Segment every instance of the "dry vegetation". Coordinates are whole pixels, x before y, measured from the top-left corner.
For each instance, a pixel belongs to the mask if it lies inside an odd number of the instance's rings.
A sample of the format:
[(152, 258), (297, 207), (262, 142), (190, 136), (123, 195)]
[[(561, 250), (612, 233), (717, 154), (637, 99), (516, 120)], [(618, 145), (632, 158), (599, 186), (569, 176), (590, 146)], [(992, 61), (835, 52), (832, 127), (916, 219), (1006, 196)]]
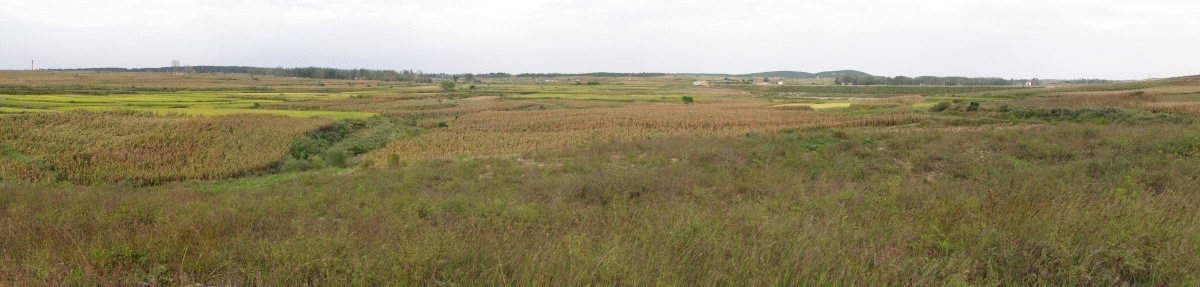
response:
[(786, 128), (797, 129), (821, 127), (835, 127), (902, 124), (915, 121), (916, 117), (909, 114), (889, 114), (859, 117), (786, 111), (771, 108), (760, 102), (726, 101), (708, 104), (635, 104), (618, 108), (534, 111), (493, 111), (468, 114), (457, 119), (449, 128), (436, 130), (416, 137), (397, 141), (376, 152), (377, 161), (383, 162), (395, 158), (405, 161), (422, 159), (488, 155), (561, 148), (586, 143), (630, 141), (628, 140), (687, 136), (726, 137), (755, 132), (770, 132)]
[[(961, 285), (1174, 286), (1200, 283), (1200, 130), (1200, 77), (1060, 88), (885, 86), (689, 87), (690, 77), (574, 77), (486, 79), (450, 93), (432, 85), (363, 90), (367, 82), (277, 78), (243, 76), (65, 72), (0, 72), (0, 85), (227, 89), (260, 88), (332, 91), (273, 95), (279, 98), (220, 98), (243, 109), (295, 112), (369, 112), (381, 117), (339, 120), (257, 115), (199, 117), (121, 112), (77, 112), (0, 115), (0, 285), (228, 285), (232, 286), (581, 285)], [(119, 109), (119, 96), (40, 95), (0, 97), (0, 112), (19, 113), (40, 102), (108, 99)], [(165, 95), (130, 90), (127, 98), (154, 104)], [(178, 98), (216, 93), (169, 93)]]
[(272, 166), (284, 156), (292, 139), (331, 122), (327, 120), (286, 118), (280, 116), (246, 115), (205, 117), (158, 116), (125, 112), (96, 113), (91, 112), (69, 112), (65, 113), (13, 115), (0, 117), (0, 144), (8, 145), (24, 156), (49, 162), (61, 178), (78, 184), (125, 181), (135, 183), (155, 183), (165, 181), (200, 178), (226, 178)]
[(422, 162), (398, 168), (256, 179), (218, 187), (160, 186), (134, 192), (118, 187), (53, 188), (0, 184), (0, 281), (20, 285), (47, 282), (86, 285), (427, 285), (675, 285), (732, 283), (742, 285), (1185, 285), (1199, 279), (1200, 208), (1195, 190), (1200, 188), (1196, 126), (1178, 125), (1141, 127), (1068, 124), (1031, 130), (987, 130), (947, 133), (874, 133), (866, 135), (836, 129), (724, 139), (685, 138), (605, 144), (557, 152), (532, 152), (515, 159)]

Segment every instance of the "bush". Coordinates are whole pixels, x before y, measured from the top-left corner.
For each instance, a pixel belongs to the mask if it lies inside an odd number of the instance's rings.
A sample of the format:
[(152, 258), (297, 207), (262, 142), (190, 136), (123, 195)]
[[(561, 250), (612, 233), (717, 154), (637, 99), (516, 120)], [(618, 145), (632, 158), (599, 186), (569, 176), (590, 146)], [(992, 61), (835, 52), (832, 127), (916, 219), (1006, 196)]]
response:
[(328, 162), (320, 156), (311, 156), (309, 159), (310, 163), (311, 161), (312, 168), (321, 169), (319, 168), (324, 168), (328, 166)]
[(939, 103), (931, 107), (930, 110), (932, 112), (941, 112), (946, 110), (951, 107), (951, 103), (949, 102), (939, 102)]
[(978, 102), (970, 102), (969, 106), (966, 109), (966, 111), (970, 112), (971, 111), (976, 111), (979, 109), (980, 105)]
[(298, 159), (294, 157), (288, 156), (284, 161), (280, 163), (280, 170), (286, 172), (290, 172), (303, 171), (311, 169), (315, 166), (309, 160), (303, 159)]
[(290, 146), (291, 156), (297, 159), (306, 159), (314, 155), (318, 155), (328, 147), (329, 143), (326, 141), (307, 136), (300, 137), (293, 140)]
[(455, 89), (455, 82), (450, 80), (445, 80), (441, 82), (440, 81), (439, 86), (440, 88), (447, 92), (452, 91)]
[(328, 149), (325, 154), (329, 164), (336, 167), (345, 167), (347, 160), (349, 157), (349, 152), (343, 148), (337, 147), (333, 147)]
[(689, 104), (694, 102), (694, 101), (693, 97), (689, 96), (682, 96), (681, 99), (685, 104)]

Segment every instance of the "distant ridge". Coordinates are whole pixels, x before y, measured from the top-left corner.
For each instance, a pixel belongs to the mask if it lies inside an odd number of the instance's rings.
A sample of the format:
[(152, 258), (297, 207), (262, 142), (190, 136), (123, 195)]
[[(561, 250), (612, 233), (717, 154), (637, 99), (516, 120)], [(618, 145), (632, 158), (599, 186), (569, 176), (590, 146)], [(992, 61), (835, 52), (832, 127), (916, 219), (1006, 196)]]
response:
[(789, 78), (831, 78), (841, 76), (873, 76), (864, 72), (853, 70), (840, 70), (838, 71), (828, 71), (816, 73), (812, 73), (796, 71), (775, 71), (744, 74), (734, 75), (732, 76), (747, 77), (766, 77)]
[(863, 72), (855, 70), (841, 70), (837, 71), (829, 71), (817, 73), (815, 75), (822, 78), (830, 78), (842, 76), (865, 77), (872, 77), (873, 75)]
[(768, 77), (791, 78), (817, 78), (816, 74), (806, 72), (792, 71), (771, 71), (767, 72), (763, 72), (744, 74), (735, 75), (733, 76), (746, 77)]

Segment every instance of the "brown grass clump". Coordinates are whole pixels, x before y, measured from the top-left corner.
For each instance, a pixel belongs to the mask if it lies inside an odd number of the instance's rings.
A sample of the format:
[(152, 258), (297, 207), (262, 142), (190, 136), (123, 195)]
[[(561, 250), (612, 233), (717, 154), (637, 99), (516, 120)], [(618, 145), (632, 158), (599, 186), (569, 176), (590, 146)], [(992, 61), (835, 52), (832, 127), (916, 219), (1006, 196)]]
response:
[(0, 182), (13, 181), (19, 182), (36, 183), (52, 182), (56, 180), (54, 174), (40, 168), (34, 164), (21, 161), (4, 155), (0, 155)]
[(907, 95), (905, 96), (899, 96), (889, 97), (872, 100), (867, 100), (851, 103), (849, 108), (854, 109), (870, 109), (889, 108), (911, 105), (917, 103), (924, 102), (924, 97), (917, 95)]
[(128, 112), (67, 112), (51, 114), (28, 114), (0, 117), (0, 143), (9, 146), (28, 157), (48, 161), (63, 179), (79, 184), (124, 181), (139, 183), (154, 183), (171, 180), (225, 178), (271, 166), (286, 154), (292, 139), (328, 123), (322, 119), (299, 119), (267, 115), (238, 115), (207, 117), (158, 116)]
[(1086, 107), (1095, 108), (1106, 107), (1135, 108), (1144, 103), (1157, 102), (1162, 100), (1159, 96), (1141, 91), (1103, 91), (1099, 92), (1069, 92), (1058, 94), (1052, 97), (1024, 99), (1009, 102), (1009, 104), (1016, 106), (1033, 107), (1059, 107), (1082, 108)]
[(776, 107), (782, 110), (804, 111), (811, 111), (815, 110), (812, 106), (806, 105), (781, 105)]
[(1144, 103), (1139, 106), (1142, 108), (1153, 112), (1168, 113), (1173, 113), (1191, 116), (1200, 116), (1200, 102), (1157, 102), (1153, 103)]
[(874, 101), (874, 102), (894, 104), (897, 105), (911, 105), (916, 103), (925, 102), (924, 97), (917, 95), (908, 95), (904, 96), (897, 96), (884, 98)]

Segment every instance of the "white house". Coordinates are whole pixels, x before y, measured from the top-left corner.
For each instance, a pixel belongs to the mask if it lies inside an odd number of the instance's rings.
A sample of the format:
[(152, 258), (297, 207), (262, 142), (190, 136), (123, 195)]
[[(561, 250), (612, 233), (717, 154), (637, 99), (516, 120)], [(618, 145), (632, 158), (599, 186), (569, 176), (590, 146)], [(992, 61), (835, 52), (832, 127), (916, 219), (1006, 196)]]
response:
[(693, 84), (693, 86), (709, 86), (709, 83), (706, 81), (695, 81), (691, 84)]

